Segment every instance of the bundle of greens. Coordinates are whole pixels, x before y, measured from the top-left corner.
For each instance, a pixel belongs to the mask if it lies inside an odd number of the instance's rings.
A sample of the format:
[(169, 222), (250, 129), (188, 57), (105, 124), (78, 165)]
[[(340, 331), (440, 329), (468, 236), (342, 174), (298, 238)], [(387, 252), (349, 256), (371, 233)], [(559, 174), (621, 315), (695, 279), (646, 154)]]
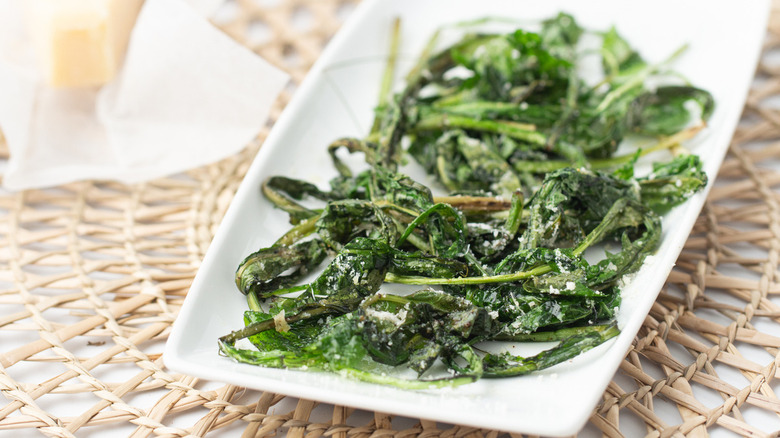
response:
[[(390, 95), (399, 32), (396, 22), (391, 53), (373, 128), (365, 139), (343, 138), (328, 147), (339, 175), (325, 191), (310, 183), (277, 176), (264, 182), (262, 192), (274, 205), (288, 213), (293, 227), (273, 245), (249, 255), (238, 267), (235, 282), (248, 301), (244, 327), (219, 339), (220, 352), (239, 361), (265, 366), (338, 372), (357, 379), (409, 388), (452, 386), (485, 377), (518, 376), (565, 361), (619, 334), (615, 321), (623, 278), (636, 271), (659, 244), (661, 229), (659, 216), (707, 185), (698, 157), (685, 153), (679, 142), (695, 135), (714, 109), (710, 93), (684, 84), (648, 88), (647, 82), (677, 77), (664, 66), (648, 64), (614, 29), (603, 33), (600, 55), (605, 75), (599, 84), (589, 85), (576, 74), (583, 53), (576, 47), (584, 31), (570, 15), (562, 14), (541, 23), (538, 33), (519, 30), (509, 34), (472, 33), (436, 54), (434, 37), (398, 94)], [(556, 346), (530, 357), (487, 353), (482, 343), (495, 340), (522, 342), (557, 342)], [(398, 171), (407, 152), (443, 185), (449, 196), (434, 197), (430, 189)], [(672, 160), (655, 164), (649, 176), (634, 176), (634, 164), (641, 155), (663, 149), (672, 150)], [(655, 139), (653, 146), (616, 156), (617, 146), (629, 135)], [(368, 169), (356, 174), (338, 157), (342, 150), (364, 154)], [(428, 286), (406, 296), (381, 292), (383, 282)], [(298, 284), (328, 259), (326, 267), (311, 283)], [(416, 372), (417, 378), (403, 378), (391, 371), (399, 367)], [(600, 261), (590, 262), (583, 256), (588, 249), (602, 253)], [(256, 349), (238, 348), (236, 342), (247, 337)], [(300, 200), (320, 200), (322, 208), (307, 208)], [(603, 245), (612, 244), (617, 251), (604, 252)]]

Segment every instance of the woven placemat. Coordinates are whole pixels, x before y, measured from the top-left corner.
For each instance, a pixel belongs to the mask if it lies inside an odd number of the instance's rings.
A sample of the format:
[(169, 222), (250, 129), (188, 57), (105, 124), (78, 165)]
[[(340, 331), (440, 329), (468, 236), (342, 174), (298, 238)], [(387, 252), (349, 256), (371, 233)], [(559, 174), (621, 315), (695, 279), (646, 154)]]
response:
[[(164, 342), (219, 221), (266, 133), (237, 156), (185, 174), (132, 186), (101, 182), (75, 183), (52, 189), (0, 195), (0, 393), (0, 436), (18, 436), (37, 431), (49, 436), (253, 436), (321, 437), (497, 436), (500, 432), (402, 418), (243, 389), (170, 373), (160, 360)], [(582, 435), (627, 436), (705, 436), (713, 432), (732, 432), (748, 436), (777, 436), (780, 429), (780, 399), (775, 395), (777, 367), (780, 357), (780, 277), (780, 193), (772, 190), (780, 183), (780, 119), (776, 97), (780, 92), (780, 10), (773, 12), (765, 51), (744, 116), (715, 186), (675, 269)], [(224, 7), (214, 21), (233, 37), (292, 74), (297, 84), (356, 3), (349, 0), (233, 0)], [(273, 120), (290, 96), (293, 86), (276, 102)]]

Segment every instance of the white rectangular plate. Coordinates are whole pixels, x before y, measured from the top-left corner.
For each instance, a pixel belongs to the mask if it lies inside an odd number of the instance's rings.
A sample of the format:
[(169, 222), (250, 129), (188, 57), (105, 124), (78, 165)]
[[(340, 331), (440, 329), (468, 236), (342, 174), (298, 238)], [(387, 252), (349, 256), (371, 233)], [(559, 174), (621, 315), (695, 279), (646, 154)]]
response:
[(706, 131), (687, 146), (702, 157), (708, 175), (713, 182), (736, 126), (756, 64), (768, 14), (769, 1), (725, 2), (664, 0), (651, 2), (627, 2), (620, 0), (577, 1), (467, 0), (369, 0), (360, 5), (320, 58), (276, 124), (243, 181), (204, 260), (173, 329), (164, 354), (165, 364), (172, 370), (200, 377), (319, 401), (408, 416), (507, 431), (558, 436), (576, 433), (585, 423), (629, 347), (682, 248), (706, 197), (702, 192), (665, 217), (662, 245), (652, 263), (647, 263), (625, 290), (618, 320), (622, 332), (617, 338), (568, 362), (528, 376), (481, 381), (450, 390), (408, 391), (349, 380), (337, 375), (263, 368), (239, 363), (218, 355), (217, 338), (241, 327), (246, 302), (232, 281), (237, 264), (248, 254), (271, 243), (289, 228), (285, 215), (263, 199), (259, 188), (262, 181), (273, 174), (308, 180), (323, 186), (335, 173), (326, 152), (327, 143), (342, 136), (364, 136), (369, 129), (383, 69), (393, 17), (402, 17), (402, 60), (398, 70), (403, 75), (436, 28), (443, 24), (489, 16), (515, 18), (531, 23), (566, 10), (589, 30), (606, 30), (613, 25), (648, 60), (658, 63), (685, 43), (690, 47), (673, 65), (694, 84), (713, 93), (717, 106)]

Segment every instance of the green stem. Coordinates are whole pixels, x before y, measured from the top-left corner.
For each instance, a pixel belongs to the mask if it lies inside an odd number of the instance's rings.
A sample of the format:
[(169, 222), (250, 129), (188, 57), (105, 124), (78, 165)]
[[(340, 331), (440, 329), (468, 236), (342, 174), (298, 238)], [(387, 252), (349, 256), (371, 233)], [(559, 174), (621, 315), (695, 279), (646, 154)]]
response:
[[(393, 28), (391, 36), (390, 48), (385, 69), (380, 87), (379, 99), (377, 107), (381, 110), (386, 106), (389, 100), (397, 61), (397, 57), (400, 39), (400, 18), (396, 17), (393, 23)], [(382, 111), (378, 111), (372, 124), (371, 133), (379, 132), (381, 125), (382, 115)]]
[(304, 207), (285, 195), (280, 191), (276, 190), (269, 185), (269, 180), (266, 180), (261, 187), (262, 192), (266, 198), (278, 208), (290, 214), (291, 218), (308, 218), (317, 215), (317, 212)]
[[(639, 150), (639, 156), (644, 156), (654, 152), (673, 148), (683, 141), (693, 138), (697, 134), (704, 128), (704, 125), (696, 125), (681, 131), (671, 136), (665, 138), (653, 145), (647, 148), (643, 148)], [(547, 173), (571, 166), (572, 162), (565, 160), (548, 160), (546, 161), (520, 161), (513, 163), (513, 168), (520, 172)], [(608, 158), (587, 160), (591, 169), (598, 170), (613, 168), (631, 161), (636, 156), (635, 152), (630, 154), (622, 155)]]
[(417, 62), (409, 72), (406, 78), (406, 84), (417, 84), (421, 78), (425, 67), (426, 67), (433, 51), (437, 43), (440, 33), (440, 29), (437, 29), (427, 43), (419, 57)]
[[(374, 205), (382, 209), (391, 209), (416, 218), (420, 214), (413, 210), (403, 207), (385, 200), (374, 201)], [(422, 239), (412, 234), (406, 237), (412, 245), (425, 252), (430, 253), (431, 249), (430, 245)], [(408, 225), (402, 223), (397, 218), (393, 218), (394, 223), (399, 227), (399, 231), (402, 232), (406, 229)], [(401, 242), (397, 242), (395, 246), (400, 246)]]
[(408, 236), (407, 240), (414, 246), (420, 250), (426, 253), (431, 253), (432, 249), (430, 245), (423, 239), (416, 235), (412, 234), (412, 235)]
[(288, 246), (309, 235), (316, 229), (315, 225), (321, 214), (321, 213), (302, 221), (292, 228), (275, 242), (272, 246)]
[(256, 293), (254, 291), (250, 291), (247, 295), (247, 303), (250, 310), (258, 312), (263, 311)]
[(506, 228), (512, 237), (516, 235), (522, 222), (524, 206), (524, 197), (521, 191), (515, 191), (512, 195), (509, 213), (506, 223)]
[(542, 265), (527, 271), (522, 271), (514, 273), (480, 277), (439, 278), (435, 278), (397, 275), (392, 273), (386, 274), (385, 279), (386, 282), (394, 283), (420, 285), (474, 285), (492, 283), (510, 282), (524, 279), (545, 274), (552, 271), (551, 267), (547, 265)]
[(612, 103), (612, 102), (632, 89), (643, 84), (645, 81), (652, 71), (648, 68), (637, 74), (632, 77), (617, 88), (609, 92), (596, 108), (595, 112), (598, 113), (604, 112)]
[(302, 284), (304, 285), (299, 285), (281, 289), (275, 291), (270, 293), (264, 294), (266, 296), (280, 296), (300, 291), (307, 289), (309, 286), (309, 284)]
[(270, 352), (237, 348), (221, 340), (218, 345), (221, 353), (239, 362), (274, 368), (286, 368), (299, 369), (305, 367), (309, 370), (326, 371), (335, 372), (347, 377), (366, 382), (393, 386), (407, 390), (417, 390), (432, 389), (458, 386), (476, 381), (478, 376), (462, 375), (438, 379), (422, 380), (414, 380), (395, 377), (388, 375), (365, 371), (347, 367), (334, 366), (321, 356), (312, 356), (304, 354), (298, 355), (294, 353), (275, 350)]
[(433, 108), (440, 110), (449, 114), (473, 114), (489, 112), (493, 113), (518, 112), (518, 103), (487, 101), (468, 101), (464, 102), (456, 101), (449, 101), (441, 99), (431, 103)]
[(502, 120), (481, 120), (465, 116), (449, 114), (434, 114), (419, 121), (412, 129), (416, 131), (422, 131), (439, 130), (445, 128), (458, 128), (498, 134), (504, 134), (513, 138), (539, 146), (545, 146), (547, 142), (547, 137), (543, 134), (535, 130), (534, 125)]
[(405, 305), (411, 302), (410, 300), (404, 297), (398, 295), (390, 294), (385, 294), (377, 293), (363, 305), (370, 305), (377, 302), (389, 302), (398, 304)]
[(445, 187), (450, 191), (457, 191), (457, 184), (450, 178), (447, 170), (448, 162), (446, 157), (442, 154), (437, 156), (436, 161), (436, 169), (440, 180)]
[[(237, 341), (271, 329), (275, 329), (275, 321), (272, 319), (258, 322), (245, 327), (239, 330), (234, 331), (229, 334), (219, 338), (220, 342), (232, 345)], [(303, 311), (285, 318), (285, 321), (290, 324), (300, 321), (334, 313), (333, 309), (329, 307), (321, 306), (309, 310)]]
[(478, 271), (481, 276), (489, 276), (493, 274), (492, 270), (482, 265), (471, 252), (472, 251), (467, 251), (464, 257), (468, 261), (469, 265), (474, 267)]
[(445, 204), (436, 204), (429, 208), (424, 212), (417, 215), (413, 221), (409, 224), (403, 234), (399, 238), (396, 243), (396, 246), (400, 246), (411, 234), (417, 226), (426, 221), (429, 216), (434, 212), (442, 208), (440, 206), (447, 205)]
[(528, 358), (518, 358), (519, 362), (511, 366), (495, 368), (496, 369), (487, 368), (483, 374), (484, 378), (494, 378), (516, 376), (526, 374), (530, 372), (547, 368), (575, 357), (593, 348), (618, 335), (621, 331), (614, 325), (609, 326), (600, 326), (590, 327), (594, 329), (564, 339), (555, 347)]
[(612, 102), (634, 87), (642, 85), (647, 77), (659, 71), (661, 67), (670, 63), (684, 52), (688, 48), (687, 44), (680, 47), (662, 62), (655, 65), (650, 65), (630, 78), (630, 79), (614, 90), (610, 91), (596, 108), (596, 112), (601, 112), (607, 109)]
[(595, 326), (573, 327), (568, 327), (556, 330), (548, 331), (542, 331), (530, 333), (510, 335), (500, 335), (492, 339), (499, 341), (520, 342), (553, 342), (562, 340), (576, 335), (580, 335), (592, 332), (604, 332), (613, 325), (593, 325)]
[(415, 211), (398, 205), (390, 202), (386, 200), (380, 200), (373, 201), (374, 205), (380, 208), (385, 209), (392, 209), (403, 213), (413, 217), (416, 217), (420, 214)]

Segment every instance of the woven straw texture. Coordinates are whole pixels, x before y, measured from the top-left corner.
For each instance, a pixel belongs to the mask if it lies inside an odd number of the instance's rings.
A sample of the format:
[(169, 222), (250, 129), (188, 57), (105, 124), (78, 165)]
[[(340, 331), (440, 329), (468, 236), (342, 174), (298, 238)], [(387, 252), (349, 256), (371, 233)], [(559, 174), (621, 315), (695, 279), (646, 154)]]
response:
[[(132, 186), (102, 182), (75, 183), (52, 189), (0, 195), (0, 393), (0, 436), (99, 436), (289, 436), (294, 438), (416, 436), (427, 437), (498, 436), (501, 432), (446, 425), (294, 399), (174, 374), (165, 369), (161, 359), (164, 342), (217, 225), (266, 133), (240, 154), (218, 163), (177, 176)], [(772, 17), (763, 58), (742, 121), (715, 186), (671, 277), (582, 435), (593, 436), (702, 436), (734, 433), (749, 436), (777, 436), (780, 429), (780, 398), (776, 396), (780, 343), (780, 195), (780, 104), (780, 55), (780, 9)], [(297, 84), (353, 7), (353, 0), (232, 0), (214, 21), (234, 38), (290, 73)], [(293, 86), (276, 102), (273, 120), (290, 97)]]

